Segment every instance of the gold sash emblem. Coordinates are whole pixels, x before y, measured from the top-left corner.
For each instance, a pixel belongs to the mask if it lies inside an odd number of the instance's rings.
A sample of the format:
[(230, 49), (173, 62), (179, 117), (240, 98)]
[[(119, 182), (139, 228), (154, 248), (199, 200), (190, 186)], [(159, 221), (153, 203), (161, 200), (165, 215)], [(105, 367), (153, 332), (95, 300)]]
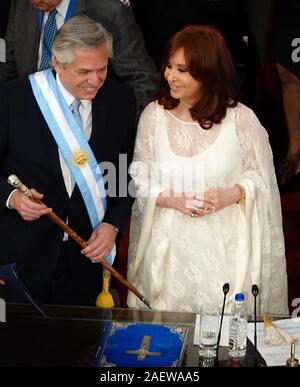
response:
[(88, 157), (87, 153), (83, 150), (82, 149), (78, 149), (73, 152), (73, 161), (76, 166), (80, 168), (81, 168), (85, 167), (88, 161)]

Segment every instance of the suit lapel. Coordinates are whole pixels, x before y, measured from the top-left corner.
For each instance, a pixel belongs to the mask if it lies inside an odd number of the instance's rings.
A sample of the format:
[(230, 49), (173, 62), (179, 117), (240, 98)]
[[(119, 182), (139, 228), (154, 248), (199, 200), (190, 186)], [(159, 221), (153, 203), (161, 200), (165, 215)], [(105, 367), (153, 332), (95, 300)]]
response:
[(87, 7), (86, 0), (77, 0), (75, 8), (73, 14), (73, 16), (85, 14), (87, 14)]
[[(107, 110), (104, 101), (103, 102), (101, 96), (98, 92), (98, 94), (92, 102), (92, 131), (90, 139), (89, 144), (99, 164), (101, 160), (101, 151), (105, 145), (106, 141), (105, 141), (107, 134), (105, 132), (107, 116)], [(101, 94), (101, 90), (100, 93)]]
[[(15, 43), (21, 45), (26, 44), (27, 49), (26, 50), (27, 54), (23, 59), (28, 62), (26, 67), (31, 68), (37, 68), (37, 62), (39, 46), (39, 39), (40, 33), (38, 24), (38, 20), (37, 11), (31, 6), (25, 8), (22, 13), (21, 17), (20, 24), (26, 24), (26, 33), (24, 36), (20, 37), (21, 41)], [(31, 42), (29, 45), (24, 43), (26, 42)]]
[(62, 173), (59, 156), (59, 151), (58, 146), (45, 120), (43, 120), (43, 130), (45, 130), (44, 141), (44, 145), (42, 149), (47, 149), (47, 156), (51, 162), (51, 168), (60, 188), (61, 188), (65, 195), (68, 195), (67, 192), (65, 185), (64, 179)]

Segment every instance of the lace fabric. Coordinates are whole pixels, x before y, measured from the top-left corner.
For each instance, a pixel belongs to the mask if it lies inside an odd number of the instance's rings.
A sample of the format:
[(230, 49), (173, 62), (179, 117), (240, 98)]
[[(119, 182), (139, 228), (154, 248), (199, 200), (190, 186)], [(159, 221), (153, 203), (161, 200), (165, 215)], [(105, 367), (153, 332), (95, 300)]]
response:
[[(151, 307), (162, 310), (177, 310), (198, 312), (201, 305), (212, 303), (220, 306), (223, 298), (222, 287), (225, 282), (229, 282), (231, 289), (228, 299), (228, 309), (235, 292), (244, 291), (248, 297), (247, 310), (252, 311), (251, 285), (256, 282), (260, 288), (260, 312), (279, 313), (287, 313), (287, 282), (279, 196), (267, 134), (252, 111), (241, 103), (234, 109), (228, 109), (225, 119), (219, 125), (215, 125), (209, 130), (203, 130), (197, 122), (184, 122), (172, 112), (165, 110), (155, 102), (145, 108), (140, 120), (131, 172), (137, 187), (137, 199), (133, 208), (129, 248), (128, 277), (150, 300)], [(204, 191), (210, 188), (228, 188), (238, 183), (246, 187), (246, 205), (232, 205), (210, 215), (195, 219), (189, 217), (173, 209), (156, 207), (155, 202), (158, 193), (166, 189), (172, 189), (172, 177), (165, 186), (160, 174), (153, 170), (153, 161), (161, 166), (166, 163), (174, 179), (184, 179), (187, 170), (200, 163), (202, 167), (202, 187)], [(129, 295), (128, 304), (132, 307), (142, 306), (133, 296)], [(185, 171), (177, 167), (185, 164), (189, 167)]]

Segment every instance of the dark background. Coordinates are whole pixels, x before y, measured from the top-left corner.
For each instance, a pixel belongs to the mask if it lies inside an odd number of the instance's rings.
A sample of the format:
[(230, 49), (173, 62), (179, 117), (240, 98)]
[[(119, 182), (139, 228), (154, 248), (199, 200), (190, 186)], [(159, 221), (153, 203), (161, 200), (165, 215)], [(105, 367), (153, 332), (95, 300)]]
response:
[(0, 3), (0, 38), (3, 38), (4, 34), (5, 34), (8, 16), (8, 13), (11, 0), (1, 0)]

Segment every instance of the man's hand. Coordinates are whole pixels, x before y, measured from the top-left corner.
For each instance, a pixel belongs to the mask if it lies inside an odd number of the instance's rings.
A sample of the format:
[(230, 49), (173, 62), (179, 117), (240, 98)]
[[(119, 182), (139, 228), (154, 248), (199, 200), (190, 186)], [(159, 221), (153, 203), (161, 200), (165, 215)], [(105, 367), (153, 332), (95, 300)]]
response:
[(99, 262), (107, 257), (110, 253), (114, 245), (117, 234), (116, 228), (112, 225), (107, 223), (103, 223), (96, 227), (88, 241), (88, 246), (82, 250), (82, 254), (86, 255), (91, 261), (95, 263)]
[[(43, 204), (39, 204), (32, 202), (29, 198), (19, 191), (15, 191), (12, 195), (9, 202), (9, 207), (14, 209), (18, 211), (20, 215), (24, 220), (31, 221), (39, 219), (43, 215), (50, 213), (52, 210)], [(43, 195), (39, 193), (34, 189), (31, 189), (34, 197), (41, 200), (43, 197)]]

